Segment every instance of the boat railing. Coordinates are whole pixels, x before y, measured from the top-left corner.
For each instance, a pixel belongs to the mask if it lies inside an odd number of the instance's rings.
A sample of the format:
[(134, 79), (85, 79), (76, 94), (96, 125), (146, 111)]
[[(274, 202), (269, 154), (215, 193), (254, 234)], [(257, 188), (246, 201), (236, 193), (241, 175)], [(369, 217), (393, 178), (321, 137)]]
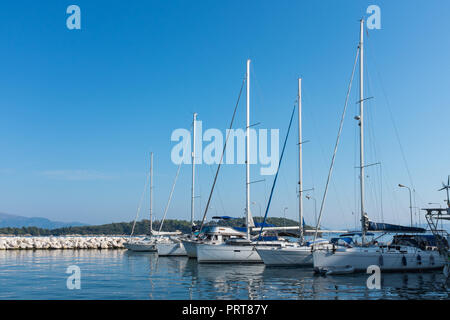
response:
[(426, 219), (431, 231), (436, 238), (437, 248), (441, 254), (448, 254), (449, 247), (448, 238), (449, 235), (447, 231), (439, 228), (439, 222), (443, 220), (450, 221), (450, 208), (425, 208), (426, 214), (425, 215)]

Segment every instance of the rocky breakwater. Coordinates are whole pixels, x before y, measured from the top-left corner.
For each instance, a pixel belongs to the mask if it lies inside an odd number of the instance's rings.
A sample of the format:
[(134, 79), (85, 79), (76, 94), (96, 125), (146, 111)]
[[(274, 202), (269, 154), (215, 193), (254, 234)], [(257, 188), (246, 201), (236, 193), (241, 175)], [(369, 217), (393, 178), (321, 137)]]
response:
[(55, 249), (120, 249), (125, 247), (123, 245), (129, 237), (113, 236), (84, 236), (44, 237), (7, 236), (0, 237), (0, 250), (26, 250)]

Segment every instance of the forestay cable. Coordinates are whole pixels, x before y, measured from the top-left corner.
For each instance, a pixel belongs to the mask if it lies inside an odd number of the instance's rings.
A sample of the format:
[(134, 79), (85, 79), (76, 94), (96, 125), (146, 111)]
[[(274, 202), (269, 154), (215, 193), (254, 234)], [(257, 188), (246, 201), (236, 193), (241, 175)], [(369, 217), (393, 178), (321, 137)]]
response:
[(325, 200), (327, 195), (328, 187), (331, 177), (337, 151), (338, 145), (339, 143), (345, 117), (347, 107), (355, 71), (359, 54), (359, 47), (358, 47), (351, 76), (345, 101), (344, 108), (342, 114), (339, 128), (336, 142), (335, 146), (328, 175), (326, 184), (322, 200), (318, 219), (314, 236), (314, 240), (313, 243), (315, 243), (322, 216)]
[(223, 157), (225, 152), (228, 140), (232, 127), (236, 113), (237, 109), (240, 99), (245, 82), (245, 78), (244, 77), (240, 90), (233, 114), (230, 124), (229, 129), (227, 133), (226, 138), (221, 156), (218, 166), (211, 189), (205, 209), (201, 224), (199, 231), (199, 233), (200, 233), (204, 225), (204, 224), (209, 207), (212, 196), (215, 186), (220, 169), (223, 161)]
[(142, 193), (138, 208), (136, 214), (133, 224), (132, 229), (130, 236), (130, 238), (132, 237), (134, 233), (135, 227), (137, 220), (138, 219), (142, 204), (144, 196), (148, 186), (150, 173), (147, 173), (146, 181), (143, 192)]
[(166, 216), (171, 200), (174, 190), (177, 180), (179, 173), (181, 168), (182, 162), (181, 162), (178, 167), (177, 171), (171, 191), (169, 197), (168, 201), (165, 208), (163, 218), (160, 225), (159, 230), (159, 234), (161, 233), (162, 227), (165, 220)]
[[(259, 234), (259, 238), (262, 239), (261, 237), (262, 231), (266, 221), (267, 216), (271, 202), (274, 190), (279, 172), (280, 168), (281, 162), (282, 161), (285, 149), (292, 123), (293, 118), (295, 111), (295, 104), (291, 115), (289, 124), (288, 128), (284, 142), (277, 170), (271, 190), (268, 203), (265, 212), (264, 218), (262, 223), (261, 226)], [(283, 220), (286, 221), (286, 219)]]

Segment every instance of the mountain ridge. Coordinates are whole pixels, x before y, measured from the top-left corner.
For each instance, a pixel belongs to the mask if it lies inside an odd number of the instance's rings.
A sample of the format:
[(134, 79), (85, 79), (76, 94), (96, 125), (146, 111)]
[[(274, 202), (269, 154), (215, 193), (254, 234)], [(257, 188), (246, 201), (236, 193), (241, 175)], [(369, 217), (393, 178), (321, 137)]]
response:
[(42, 217), (28, 217), (0, 212), (0, 228), (5, 228), (9, 227), (11, 228), (34, 227), (46, 229), (53, 229), (74, 226), (86, 226), (88, 225), (80, 222), (67, 222), (53, 221), (49, 219)]

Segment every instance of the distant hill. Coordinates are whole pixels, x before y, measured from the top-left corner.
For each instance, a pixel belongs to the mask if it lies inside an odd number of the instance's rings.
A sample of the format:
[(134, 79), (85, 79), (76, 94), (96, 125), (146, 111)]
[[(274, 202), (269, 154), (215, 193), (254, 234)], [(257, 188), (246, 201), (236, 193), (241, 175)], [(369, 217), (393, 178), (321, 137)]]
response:
[(85, 226), (87, 225), (82, 223), (76, 222), (64, 222), (52, 221), (48, 219), (40, 217), (27, 217), (2, 213), (0, 213), (0, 228), (5, 228), (9, 227), (11, 228), (34, 227), (46, 229), (53, 229), (66, 227), (73, 226)]
[[(86, 235), (130, 235), (133, 226), (133, 222), (121, 222), (119, 223), (115, 223), (93, 226), (77, 226), (63, 227), (51, 229), (36, 227), (0, 227), (0, 234), (21, 235), (25, 234), (47, 236), (52, 235), (56, 236), (73, 234)], [(189, 233), (191, 230), (190, 221), (166, 219), (163, 227), (163, 231), (174, 231), (178, 230), (184, 233)], [(150, 230), (149, 221), (144, 219), (135, 223), (134, 234), (139, 235), (148, 234)], [(272, 217), (267, 219), (267, 223), (276, 225), (277, 226), (297, 226), (298, 222), (288, 219)], [(244, 222), (244, 218), (221, 222), (221, 225), (236, 226), (242, 226)], [(160, 221), (153, 221), (153, 229), (158, 230), (160, 225)], [(260, 222), (260, 217), (254, 217), (255, 222)], [(214, 222), (210, 222), (205, 225), (214, 224)], [(202, 222), (196, 221), (197, 226)], [(304, 228), (310, 229), (309, 225)]]

